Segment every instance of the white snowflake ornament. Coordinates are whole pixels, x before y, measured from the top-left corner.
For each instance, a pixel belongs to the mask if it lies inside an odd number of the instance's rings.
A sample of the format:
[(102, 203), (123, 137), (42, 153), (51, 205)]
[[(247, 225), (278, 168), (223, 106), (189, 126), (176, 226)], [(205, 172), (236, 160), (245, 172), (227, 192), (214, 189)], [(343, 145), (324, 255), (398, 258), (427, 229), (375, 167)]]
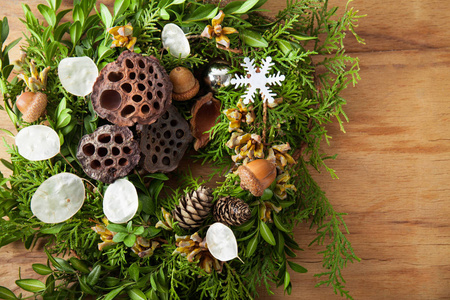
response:
[(262, 98), (270, 104), (274, 103), (275, 99), (273, 98), (276, 94), (271, 91), (268, 86), (273, 85), (281, 85), (281, 83), (285, 78), (285, 76), (280, 74), (280, 72), (272, 75), (268, 75), (270, 69), (274, 64), (271, 57), (269, 56), (264, 60), (262, 60), (262, 64), (259, 70), (255, 67), (254, 60), (247, 57), (244, 58), (244, 63), (240, 65), (242, 65), (247, 73), (247, 75), (243, 76), (235, 75), (235, 78), (231, 79), (231, 84), (235, 85), (237, 88), (241, 86), (248, 85), (247, 91), (245, 92), (243, 102), (244, 104), (248, 104), (249, 102), (253, 102), (253, 97), (256, 93), (258, 88), (261, 94)]

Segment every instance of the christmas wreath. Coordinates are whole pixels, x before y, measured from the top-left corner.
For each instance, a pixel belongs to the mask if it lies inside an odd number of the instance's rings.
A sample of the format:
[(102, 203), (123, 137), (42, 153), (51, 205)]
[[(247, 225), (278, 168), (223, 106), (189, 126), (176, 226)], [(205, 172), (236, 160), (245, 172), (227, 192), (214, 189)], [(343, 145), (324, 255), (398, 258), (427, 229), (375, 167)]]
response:
[[(322, 252), (324, 272), (317, 275), (323, 284), (332, 286), (336, 293), (351, 299), (340, 270), (349, 262), (359, 260), (346, 237), (347, 230), (341, 213), (336, 212), (310, 174), (313, 169), (325, 168), (333, 177), (335, 172), (324, 164), (329, 157), (318, 150), (321, 141), (328, 138), (324, 125), (335, 119), (342, 125), (344, 99), (340, 95), (341, 91), (358, 80), (358, 59), (345, 54), (344, 39), (348, 31), (361, 42), (354, 30), (359, 15), (347, 6), (342, 14), (328, 6), (328, 1), (305, 0), (287, 1), (286, 8), (271, 17), (261, 8), (266, 0), (254, 0), (216, 3), (191, 0), (116, 0), (112, 11), (95, 0), (77, 0), (70, 10), (60, 10), (61, 0), (47, 0), (48, 5), (38, 4), (40, 16), (36, 17), (28, 5), (23, 3), (25, 25), (28, 32), (21, 46), (21, 58), (11, 64), (7, 54), (20, 40), (4, 45), (9, 29), (6, 17), (1, 22), (1, 89), (6, 111), (17, 130), (15, 145), (6, 145), (11, 159), (1, 161), (13, 174), (0, 182), (0, 247), (19, 240), (29, 249), (40, 239), (46, 240), (47, 264), (32, 264), (36, 273), (47, 276), (45, 282), (37, 279), (17, 279), (16, 285), (44, 299), (69, 299), (89, 297), (104, 299), (127, 296), (132, 299), (254, 299), (261, 284), (269, 293), (275, 284), (291, 294), (290, 274), (307, 270), (292, 260), (300, 246), (293, 238), (296, 224), (309, 222), (318, 235), (310, 244), (326, 244)], [(0, 287), (0, 299), (23, 299), (4, 287)], [(203, 163), (210, 176), (200, 176), (196, 161)]]

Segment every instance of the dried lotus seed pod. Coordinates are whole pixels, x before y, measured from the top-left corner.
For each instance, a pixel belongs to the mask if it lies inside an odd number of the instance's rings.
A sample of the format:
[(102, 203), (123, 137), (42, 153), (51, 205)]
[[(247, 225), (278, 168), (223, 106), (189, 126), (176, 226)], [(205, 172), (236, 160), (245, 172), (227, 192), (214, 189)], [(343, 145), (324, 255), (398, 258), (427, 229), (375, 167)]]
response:
[(85, 173), (92, 178), (107, 183), (112, 183), (118, 178), (126, 176), (138, 164), (140, 157), (140, 152), (138, 142), (133, 139), (133, 134), (128, 128), (115, 125), (105, 125), (98, 128), (91, 134), (83, 136), (80, 141), (77, 152), (77, 158), (81, 164)]
[(165, 114), (155, 123), (144, 127), (141, 138), (140, 145), (141, 151), (144, 156), (144, 167), (149, 173), (162, 172), (170, 172), (177, 168), (192, 138), (187, 121), (182, 117), (174, 106), (170, 106)]
[(115, 62), (110, 63), (103, 68), (94, 85), (91, 98), (94, 110), (102, 117), (119, 126), (132, 126), (136, 123), (144, 125), (151, 124), (164, 114), (171, 102), (172, 90), (172, 84), (167, 73), (157, 59), (151, 56), (149, 58), (133, 52), (124, 51)]

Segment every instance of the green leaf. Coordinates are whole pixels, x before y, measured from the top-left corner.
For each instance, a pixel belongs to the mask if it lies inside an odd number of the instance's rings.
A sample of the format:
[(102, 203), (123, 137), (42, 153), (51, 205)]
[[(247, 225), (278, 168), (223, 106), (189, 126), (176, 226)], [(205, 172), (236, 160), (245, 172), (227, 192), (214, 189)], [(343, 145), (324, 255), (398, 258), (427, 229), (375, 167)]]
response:
[(13, 171), (14, 171), (14, 167), (12, 163), (9, 162), (2, 158), (1, 160), (0, 158), (0, 160), (5, 167)]
[(246, 0), (248, 1), (244, 1), (240, 7), (235, 12), (234, 10), (234, 14), (244, 14), (254, 7), (258, 2), (260, 0)]
[(184, 3), (186, 0), (173, 0), (170, 4), (169, 6), (174, 5), (176, 5)]
[(70, 257), (69, 260), (70, 264), (77, 270), (83, 273), (88, 274), (90, 273), (90, 271), (87, 265), (82, 261), (75, 257)]
[(285, 243), (283, 235), (281, 231), (277, 230), (277, 237), (276, 246), (277, 252), (280, 256), (284, 258), (284, 251)]
[(58, 266), (54, 266), (58, 269), (65, 272), (73, 272), (75, 271), (72, 267), (67, 261), (63, 259), (58, 257), (54, 257), (54, 260), (59, 264), (59, 268)]
[(191, 21), (189, 22), (196, 21), (205, 20), (214, 18), (217, 15), (219, 8), (212, 4), (205, 4), (207, 5), (202, 5), (200, 6), (191, 14), (189, 16), (185, 21)]
[(272, 190), (269, 189), (265, 189), (262, 196), (261, 195), (261, 200), (263, 201), (267, 201), (271, 199), (273, 197), (273, 193)]
[(127, 224), (126, 228), (128, 233), (133, 233), (133, 228), (132, 221), (129, 221)]
[(47, 234), (55, 234), (59, 233), (64, 226), (64, 224), (62, 223), (48, 228), (44, 228), (40, 230), (40, 233)]
[(290, 248), (286, 247), (285, 248), (285, 253), (289, 256), (293, 258), (295, 258), (297, 256)]
[(289, 272), (286, 271), (285, 273), (284, 282), (284, 287), (285, 291), (287, 289), (290, 282), (290, 276)]
[(128, 8), (130, 4), (130, 0), (116, 0), (114, 4), (114, 17), (117, 18), (117, 17), (122, 15)]
[(251, 257), (253, 255), (257, 248), (259, 240), (259, 236), (257, 233), (249, 242), (246, 249), (247, 257)]
[(1, 46), (5, 42), (9, 34), (9, 28), (8, 21), (6, 17), (5, 16), (1, 22)]
[(233, 227), (233, 230), (240, 231), (246, 231), (250, 230), (253, 226), (255, 222), (255, 218), (253, 218), (251, 219), (243, 224), (242, 224), (238, 226)]
[(302, 250), (299, 246), (297, 242), (292, 238), (288, 234), (284, 233), (285, 240), (285, 244), (290, 248), (297, 250)]
[(296, 272), (301, 273), (307, 273), (307, 269), (298, 264), (291, 261), (288, 261), (288, 263), (291, 269)]
[(285, 55), (287, 55), (294, 49), (289, 41), (283, 40), (278, 40), (276, 41), (279, 48), (283, 53)]
[(139, 279), (139, 268), (137, 264), (135, 263), (134, 263), (128, 268), (128, 272), (130, 276), (130, 278), (134, 281), (138, 281)]
[(106, 228), (112, 232), (116, 232), (117, 233), (121, 232), (124, 233), (128, 233), (127, 228), (123, 226), (118, 224), (109, 224)]
[(124, 243), (127, 247), (131, 247), (135, 244), (136, 240), (136, 235), (132, 234), (128, 234), (130, 235), (127, 235), (123, 241)]
[(165, 181), (169, 180), (168, 176), (162, 173), (151, 173), (153, 174), (148, 174), (143, 177), (147, 178), (151, 178), (160, 180)]
[(291, 232), (282, 222), (280, 219), (280, 218), (277, 213), (274, 212), (272, 215), (275, 226), (280, 230), (284, 232)]
[(166, 10), (165, 8), (161, 8), (159, 12), (160, 17), (164, 20), (168, 20), (170, 19), (170, 15), (169, 14)]
[(17, 299), (17, 298), (13, 292), (7, 288), (2, 286), (0, 286), (0, 299), (9, 300), (13, 300)]
[(20, 42), (21, 38), (19, 38), (13, 41), (9, 44), (7, 45), (3, 51), (3, 52), (4, 57), (10, 50)]
[(87, 277), (87, 283), (92, 286), (96, 285), (99, 279), (101, 272), (101, 265), (96, 265), (91, 271)]
[(34, 279), (20, 279), (15, 281), (16, 285), (17, 285), (21, 288), (26, 291), (33, 292), (39, 292), (45, 290), (46, 287), (44, 283), (38, 280)]
[(124, 241), (125, 239), (129, 234), (125, 232), (118, 232), (118, 233), (114, 235), (113, 240), (114, 242), (119, 243)]
[(132, 289), (128, 291), (128, 296), (129, 296), (131, 300), (147, 300), (147, 298), (144, 293), (140, 290), (135, 288)]
[(304, 35), (293, 34), (289, 34), (289, 36), (301, 41), (310, 40), (317, 39), (317, 37), (313, 37)]
[(108, 28), (112, 27), (113, 23), (113, 19), (111, 14), (109, 10), (106, 6), (105, 4), (101, 3), (100, 6), (101, 18), (106, 28)]
[(244, 43), (252, 47), (262, 47), (260, 48), (268, 47), (268, 42), (263, 38), (261, 34), (255, 31), (250, 30), (246, 29), (240, 29), (239, 33), (240, 33), (241, 38)]
[(83, 293), (91, 295), (96, 295), (97, 293), (88, 285), (86, 276), (82, 276), (79, 280), (80, 287)]
[(271, 245), (275, 245), (276, 244), (275, 239), (267, 224), (261, 220), (260, 223), (260, 231), (261, 235), (266, 242)]
[(125, 289), (126, 286), (121, 286), (113, 290), (107, 294), (105, 296), (104, 300), (111, 300), (115, 298), (123, 289)]
[(229, 3), (223, 8), (223, 11), (226, 16), (227, 15), (232, 14), (240, 8), (245, 2), (246, 1), (233, 1)]
[(71, 26), (69, 31), (70, 33), (70, 35), (73, 46), (74, 47), (80, 38), (82, 33), (82, 27), (80, 22), (79, 21), (75, 21)]
[(57, 129), (59, 129), (63, 128), (69, 124), (71, 120), (71, 115), (66, 113), (64, 113), (60, 115), (59, 114), (56, 126)]
[(62, 0), (47, 0), (48, 5), (49, 4), (53, 11), (57, 11), (61, 4)]
[(157, 228), (154, 226), (149, 226), (147, 229), (148, 234), (148, 238), (149, 236), (150, 238), (155, 236), (161, 232), (161, 228)]
[(38, 264), (32, 264), (32, 268), (37, 274), (42, 275), (47, 275), (52, 273), (52, 269), (46, 265), (37, 263)]
[(156, 208), (154, 201), (147, 195), (142, 193), (138, 193), (138, 197), (140, 204), (141, 202), (143, 212), (144, 212), (149, 215), (155, 214), (154, 213)]
[(42, 4), (39, 4), (37, 7), (39, 11), (45, 19), (50, 27), (54, 27), (56, 23), (56, 15), (54, 10), (47, 6)]
[(144, 228), (143, 226), (139, 226), (141, 227), (137, 227), (134, 231), (134, 234), (138, 236), (143, 234), (145, 229)]

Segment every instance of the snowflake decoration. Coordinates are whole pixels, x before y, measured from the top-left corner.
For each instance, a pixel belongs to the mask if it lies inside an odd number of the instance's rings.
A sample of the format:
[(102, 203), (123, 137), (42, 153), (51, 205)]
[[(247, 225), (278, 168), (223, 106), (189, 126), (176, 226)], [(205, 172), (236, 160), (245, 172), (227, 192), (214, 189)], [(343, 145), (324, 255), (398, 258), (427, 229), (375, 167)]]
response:
[(248, 104), (249, 102), (253, 102), (253, 98), (258, 88), (263, 100), (267, 100), (269, 104), (275, 103), (275, 99), (273, 98), (276, 94), (271, 91), (268, 86), (276, 84), (281, 86), (281, 82), (285, 79), (285, 75), (280, 75), (280, 71), (279, 73), (268, 76), (269, 70), (274, 64), (270, 56), (263, 60), (262, 59), (262, 64), (260, 69), (255, 67), (254, 60), (247, 57), (244, 58), (244, 62), (245, 63), (241, 64), (244, 68), (248, 75), (244, 76), (235, 75), (235, 78), (231, 79), (231, 83), (237, 87), (248, 85), (248, 89), (246, 91), (244, 95), (243, 103)]

